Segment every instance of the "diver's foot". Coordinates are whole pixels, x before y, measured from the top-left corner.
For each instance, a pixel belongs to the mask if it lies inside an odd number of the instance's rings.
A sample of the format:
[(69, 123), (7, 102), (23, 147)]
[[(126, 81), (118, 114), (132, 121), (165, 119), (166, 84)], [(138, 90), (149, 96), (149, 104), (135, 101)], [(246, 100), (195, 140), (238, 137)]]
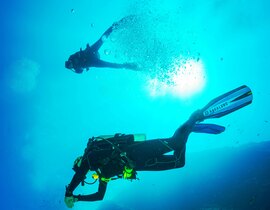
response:
[(199, 109), (200, 110), (196, 110), (190, 117), (190, 121), (191, 120), (195, 122), (202, 122), (204, 119), (203, 111)]

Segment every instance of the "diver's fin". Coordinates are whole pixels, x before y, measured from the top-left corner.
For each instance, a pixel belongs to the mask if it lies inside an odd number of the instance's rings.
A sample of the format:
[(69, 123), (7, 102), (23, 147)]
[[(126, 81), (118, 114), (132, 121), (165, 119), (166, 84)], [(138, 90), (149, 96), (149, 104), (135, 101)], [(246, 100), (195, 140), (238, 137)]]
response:
[(198, 123), (197, 125), (196, 123), (192, 129), (192, 132), (199, 133), (215, 134), (219, 134), (225, 131), (225, 127), (219, 125), (213, 124), (208, 124)]
[(240, 87), (239, 87), (220, 96), (216, 98), (211, 101), (202, 109), (204, 117), (204, 119), (213, 118), (218, 118), (228, 114), (237, 110), (251, 103), (253, 98), (252, 92), (250, 88), (245, 85), (244, 85)]

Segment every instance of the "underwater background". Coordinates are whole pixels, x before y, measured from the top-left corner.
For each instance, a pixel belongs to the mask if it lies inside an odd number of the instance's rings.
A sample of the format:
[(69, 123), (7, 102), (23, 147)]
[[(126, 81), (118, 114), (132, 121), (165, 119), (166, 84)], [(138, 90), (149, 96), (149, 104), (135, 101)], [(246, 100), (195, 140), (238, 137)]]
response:
[[(178, 126), (186, 120), (193, 111), (204, 106), (212, 99), (228, 91), (245, 84), (252, 89), (254, 97), (253, 104), (222, 118), (206, 121), (226, 126), (226, 131), (219, 135), (191, 134), (187, 146), (186, 166), (180, 169), (158, 172), (138, 172), (139, 180), (131, 182), (123, 180), (110, 181), (104, 200), (100, 202), (76, 202), (74, 209), (118, 210), (159, 209), (183, 210), (196, 209), (214, 210), (235, 209), (270, 209), (269, 197), (270, 191), (270, 111), (269, 63), (270, 59), (270, 17), (269, 13), (270, 3), (265, 0), (195, 0), (191, 1), (185, 0), (115, 0), (109, 1), (76, 0), (56, 1), (11, 0), (1, 4), (0, 8), (1, 22), (1, 92), (0, 96), (1, 116), (1, 197), (1, 210), (24, 209), (55, 209), (60, 210), (67, 209), (64, 203), (65, 186), (69, 183), (74, 173), (71, 169), (75, 158), (82, 154), (89, 138), (93, 136), (118, 133), (145, 133), (148, 139), (170, 137)], [(123, 18), (124, 19), (105, 42), (99, 52), (102, 59), (114, 62), (137, 62), (141, 68), (140, 72), (124, 69), (91, 68), (88, 72), (77, 74), (64, 68), (64, 63), (70, 55), (85, 47), (87, 43), (93, 44), (109, 26)], [(98, 185), (79, 187), (75, 192), (82, 194), (96, 192)]]

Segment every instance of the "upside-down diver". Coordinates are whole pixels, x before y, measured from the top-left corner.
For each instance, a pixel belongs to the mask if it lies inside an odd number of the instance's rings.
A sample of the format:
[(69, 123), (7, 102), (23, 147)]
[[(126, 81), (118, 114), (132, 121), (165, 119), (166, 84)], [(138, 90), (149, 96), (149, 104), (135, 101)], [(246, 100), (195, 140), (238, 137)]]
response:
[(94, 67), (105, 68), (105, 67), (112, 68), (124, 68), (134, 70), (138, 70), (138, 66), (134, 63), (125, 63), (121, 64), (117, 63), (113, 63), (101, 60), (100, 57), (99, 52), (98, 52), (100, 48), (103, 44), (105, 39), (107, 39), (114, 29), (126, 19), (131, 17), (132, 16), (128, 16), (115, 23), (110, 27), (109, 27), (97, 41), (92, 45), (87, 44), (85, 49), (84, 50), (80, 49), (81, 50), (77, 52), (71, 55), (70, 55), (69, 59), (65, 62), (65, 67), (75, 72), (76, 73), (82, 73), (85, 68), (88, 71), (90, 67)]

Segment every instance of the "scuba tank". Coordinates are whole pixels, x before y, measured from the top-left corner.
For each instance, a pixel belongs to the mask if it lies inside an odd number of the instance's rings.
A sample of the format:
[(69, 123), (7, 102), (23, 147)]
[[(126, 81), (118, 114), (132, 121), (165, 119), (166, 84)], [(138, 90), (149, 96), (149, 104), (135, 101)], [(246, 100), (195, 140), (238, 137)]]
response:
[[(133, 135), (134, 139), (134, 141), (145, 141), (146, 139), (146, 135), (144, 134), (130, 134)], [(105, 139), (109, 139), (114, 138), (119, 136), (117, 135), (125, 136), (129, 136), (131, 135), (120, 134), (116, 134), (114, 135), (103, 135), (96, 137), (98, 138)]]
[(109, 150), (113, 150), (116, 148), (120, 149), (124, 149), (127, 146), (135, 142), (141, 141), (145, 141), (146, 139), (146, 135), (144, 134), (127, 134), (129, 135), (123, 134), (118, 133), (114, 135), (102, 135), (97, 137), (93, 137), (89, 139), (87, 146), (87, 147), (85, 150), (85, 154), (86, 154), (91, 151)]
[[(111, 151), (111, 156), (104, 158), (103, 156), (99, 161), (100, 163), (103, 162), (102, 165), (106, 165), (110, 163), (110, 161), (115, 161), (115, 160), (119, 161), (119, 164), (123, 166), (122, 175), (118, 176), (118, 178), (122, 178), (130, 180), (136, 179), (136, 171), (133, 169), (134, 165), (133, 161), (128, 158), (124, 149), (135, 142), (145, 141), (147, 137), (143, 134), (137, 134), (133, 135), (131, 134), (127, 135), (123, 134), (116, 134), (114, 135), (104, 135), (90, 138), (87, 144), (87, 146), (84, 152), (84, 155), (76, 159), (74, 163), (73, 170), (76, 172), (80, 167), (82, 160), (87, 157), (90, 152), (99, 152), (103, 150)], [(94, 182), (90, 183), (85, 182), (86, 176), (82, 182), (82, 186), (85, 183), (90, 184), (94, 184), (98, 179), (101, 173), (98, 173), (93, 176)], [(101, 176), (101, 180), (107, 182), (117, 178), (111, 178), (107, 179)]]

